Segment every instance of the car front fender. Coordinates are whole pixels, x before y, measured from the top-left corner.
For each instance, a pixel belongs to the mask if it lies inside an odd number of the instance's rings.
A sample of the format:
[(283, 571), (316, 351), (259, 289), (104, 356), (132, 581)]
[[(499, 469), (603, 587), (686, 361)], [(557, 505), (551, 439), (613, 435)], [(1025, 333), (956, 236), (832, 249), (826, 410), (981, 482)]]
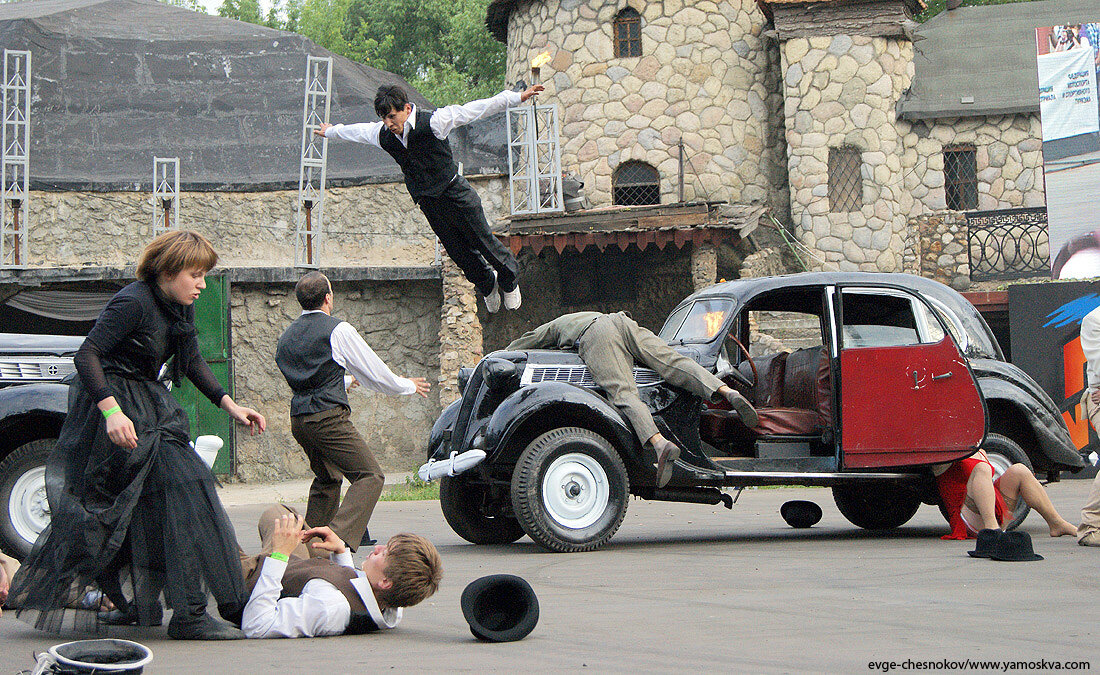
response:
[(0, 389), (0, 429), (3, 425), (1, 420), (26, 414), (39, 413), (63, 416), (67, 414), (69, 385), (53, 382), (16, 385)]
[(442, 412), (429, 433), (427, 452), (428, 459), (442, 459), (447, 456), (448, 450), (444, 442), (447, 435), (454, 428), (454, 424), (459, 414), (462, 401), (461, 397), (447, 406)]
[[(1028, 391), (1016, 383), (997, 377), (979, 377), (978, 381), (988, 409), (992, 410), (996, 401), (1004, 401), (1016, 411), (1034, 434), (1037, 441), (1036, 449), (1051, 467), (1058, 470), (1074, 470), (1085, 466), (1085, 461), (1074, 445), (1061, 417), (1053, 415), (1047, 401), (1039, 400)], [(995, 428), (997, 420), (990, 420), (990, 429)]]
[(631, 428), (617, 409), (592, 391), (562, 382), (543, 382), (521, 388), (504, 399), (493, 413), (484, 431), (485, 445), (490, 462), (511, 461), (523, 448), (514, 446), (511, 442), (520, 430), (532, 428), (528, 424), (535, 423), (539, 433), (558, 426), (569, 425), (586, 426), (606, 437), (621, 451), (625, 450), (639, 457), (640, 447)]

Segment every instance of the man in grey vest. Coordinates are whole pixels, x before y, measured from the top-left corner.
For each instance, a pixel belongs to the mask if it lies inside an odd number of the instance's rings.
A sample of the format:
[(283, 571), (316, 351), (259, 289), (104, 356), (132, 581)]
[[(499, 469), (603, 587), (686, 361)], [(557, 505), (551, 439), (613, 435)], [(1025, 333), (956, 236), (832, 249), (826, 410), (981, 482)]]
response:
[(447, 137), (452, 130), (526, 101), (543, 90), (543, 85), (534, 85), (522, 92), (503, 91), (492, 97), (430, 111), (421, 110), (409, 102), (404, 89), (395, 85), (379, 87), (374, 101), (375, 109), (382, 121), (344, 125), (323, 123), (314, 133), (320, 136), (373, 145), (389, 153), (401, 168), (409, 194), (419, 206), (448, 254), (483, 295), (487, 311), (491, 313), (498, 311), (502, 301), (506, 309), (517, 309), (521, 303), (518, 281), (518, 267), (514, 256), (493, 234), (485, 216), (479, 196), (458, 172)]
[[(392, 395), (418, 394), (426, 398), (431, 386), (424, 378), (406, 378), (395, 375), (377, 356), (350, 324), (332, 316), (333, 296), (329, 279), (319, 272), (309, 272), (296, 284), (295, 295), (304, 312), (286, 329), (277, 343), (276, 362), (293, 392), (291, 403), (291, 429), (294, 437), (304, 449), (315, 477), (311, 486), (305, 520), (312, 527), (329, 526), (354, 551), (362, 540), (384, 484), (384, 476), (380, 466), (351, 422), (347, 388), (357, 382), (366, 387)], [(342, 503), (339, 498), (342, 477), (347, 477), (350, 484)]]
[(663, 487), (670, 480), (674, 463), (680, 454), (680, 448), (660, 433), (648, 408), (640, 398), (632, 370), (635, 359), (653, 369), (669, 384), (689, 391), (708, 401), (721, 397), (727, 400), (745, 425), (751, 428), (758, 424), (758, 415), (749, 401), (694, 361), (676, 352), (650, 331), (640, 326), (625, 313), (605, 314), (590, 311), (567, 314), (535, 328), (509, 344), (507, 350), (578, 348), (578, 355), (588, 368), (595, 384), (606, 392), (610, 400), (630, 423), (642, 444), (653, 449), (657, 456), (658, 487)]

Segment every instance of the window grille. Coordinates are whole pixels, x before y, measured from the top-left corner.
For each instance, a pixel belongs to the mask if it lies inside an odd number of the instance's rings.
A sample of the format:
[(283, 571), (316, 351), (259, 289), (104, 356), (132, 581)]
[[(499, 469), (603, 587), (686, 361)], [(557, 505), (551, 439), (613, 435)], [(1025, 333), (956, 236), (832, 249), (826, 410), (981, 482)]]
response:
[(650, 165), (642, 162), (631, 161), (623, 164), (617, 169), (613, 177), (612, 186), (613, 205), (647, 205), (660, 203), (660, 190), (659, 175), (656, 169)]
[(859, 149), (850, 146), (835, 148), (830, 148), (828, 162), (828, 190), (831, 212), (847, 212), (858, 211), (863, 205), (862, 193), (863, 189), (861, 166), (862, 162)]
[(615, 56), (619, 58), (632, 57), (638, 57), (642, 55), (641, 36), (641, 18), (638, 12), (632, 8), (627, 7), (620, 11), (614, 21), (613, 27)]
[(976, 172), (976, 155), (974, 146), (952, 146), (944, 149), (944, 164), (946, 204), (948, 209), (962, 211), (978, 209), (978, 197)]

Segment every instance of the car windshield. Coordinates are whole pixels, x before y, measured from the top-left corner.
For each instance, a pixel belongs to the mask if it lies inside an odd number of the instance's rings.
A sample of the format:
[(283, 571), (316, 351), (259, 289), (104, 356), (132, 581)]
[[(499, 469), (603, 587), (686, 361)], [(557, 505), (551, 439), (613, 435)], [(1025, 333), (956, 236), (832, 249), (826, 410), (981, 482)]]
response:
[(733, 301), (726, 299), (712, 298), (699, 300), (679, 308), (671, 314), (658, 336), (667, 342), (680, 344), (709, 342), (721, 331), (733, 306)]

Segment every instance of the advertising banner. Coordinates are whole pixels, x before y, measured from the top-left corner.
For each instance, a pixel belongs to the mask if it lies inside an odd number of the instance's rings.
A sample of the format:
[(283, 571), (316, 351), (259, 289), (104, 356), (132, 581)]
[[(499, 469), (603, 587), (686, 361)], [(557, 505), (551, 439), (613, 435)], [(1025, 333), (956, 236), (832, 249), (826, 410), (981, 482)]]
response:
[(1097, 86), (1100, 67), (1100, 22), (1046, 27), (1036, 29), (1038, 92), (1042, 131), (1049, 243), (1053, 278), (1061, 279), (1100, 277), (1100, 209), (1093, 208), (1094, 196), (1100, 193), (1100, 91)]

